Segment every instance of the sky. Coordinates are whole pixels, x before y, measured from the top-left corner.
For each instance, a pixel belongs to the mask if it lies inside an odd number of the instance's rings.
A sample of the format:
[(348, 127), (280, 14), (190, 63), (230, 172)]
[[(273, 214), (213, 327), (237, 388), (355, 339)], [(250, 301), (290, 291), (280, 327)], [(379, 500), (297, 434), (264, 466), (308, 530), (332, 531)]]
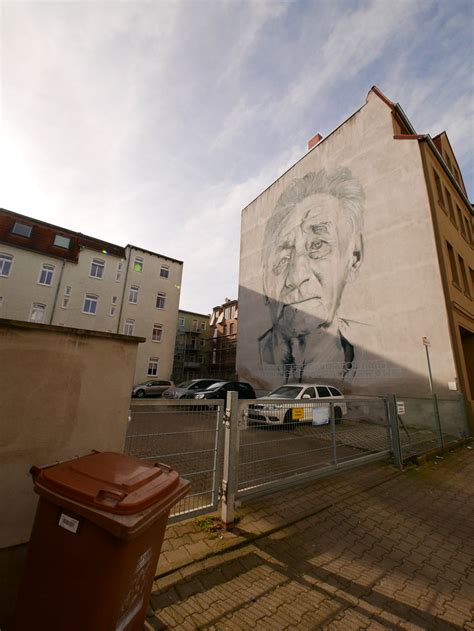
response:
[(318, 132), (324, 137), (362, 105), (371, 87), (376, 84), (392, 101), (399, 102), (418, 133), (436, 134), (446, 129), (459, 162), (471, 201), (474, 188), (473, 59), (474, 3), (470, 0), (268, 0), (83, 1), (35, 2), (0, 1), (0, 207), (124, 246), (128, 243), (184, 261), (180, 308), (206, 314), (226, 298), (237, 299), (241, 210), (305, 153), (308, 140)]

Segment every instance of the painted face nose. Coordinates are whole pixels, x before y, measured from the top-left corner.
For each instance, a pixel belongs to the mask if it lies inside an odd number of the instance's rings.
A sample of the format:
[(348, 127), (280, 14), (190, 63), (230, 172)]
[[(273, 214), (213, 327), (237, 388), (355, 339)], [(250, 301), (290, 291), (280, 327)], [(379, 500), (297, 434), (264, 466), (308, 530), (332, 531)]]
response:
[(311, 270), (309, 264), (308, 258), (304, 252), (294, 252), (289, 264), (287, 276), (285, 282), (285, 288), (288, 294), (294, 299), (301, 299), (305, 297), (309, 287), (309, 282), (311, 278)]

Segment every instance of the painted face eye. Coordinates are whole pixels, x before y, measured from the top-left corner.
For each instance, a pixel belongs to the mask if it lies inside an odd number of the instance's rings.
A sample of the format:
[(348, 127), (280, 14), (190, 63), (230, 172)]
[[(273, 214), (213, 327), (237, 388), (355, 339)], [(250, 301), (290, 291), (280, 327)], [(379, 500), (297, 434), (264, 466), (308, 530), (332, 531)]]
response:
[(275, 275), (278, 275), (282, 273), (288, 266), (290, 259), (290, 254), (284, 254), (284, 255), (280, 257), (278, 261), (273, 265), (272, 270)]
[(320, 239), (316, 238), (307, 244), (307, 249), (309, 257), (313, 259), (320, 259), (325, 257), (330, 254), (331, 250), (331, 246), (327, 241)]

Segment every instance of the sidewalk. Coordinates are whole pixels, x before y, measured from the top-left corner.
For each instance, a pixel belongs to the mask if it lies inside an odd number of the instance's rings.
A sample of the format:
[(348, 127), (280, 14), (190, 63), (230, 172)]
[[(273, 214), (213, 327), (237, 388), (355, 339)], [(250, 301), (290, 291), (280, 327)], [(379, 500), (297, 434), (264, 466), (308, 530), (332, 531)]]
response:
[(433, 462), (401, 472), (387, 465), (377, 463), (245, 504), (238, 509), (239, 522), (232, 532), (210, 532), (192, 520), (168, 527), (158, 568), (147, 625), (149, 629), (260, 629), (264, 630), (305, 629), (456, 629), (474, 630), (474, 448), (464, 446)]

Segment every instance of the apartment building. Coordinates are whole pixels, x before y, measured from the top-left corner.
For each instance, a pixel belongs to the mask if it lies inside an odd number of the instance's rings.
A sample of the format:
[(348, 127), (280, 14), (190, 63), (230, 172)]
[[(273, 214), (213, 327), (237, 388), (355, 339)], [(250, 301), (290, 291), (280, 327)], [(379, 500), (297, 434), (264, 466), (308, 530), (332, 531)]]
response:
[(322, 380), (355, 394), (437, 395), (444, 397), (463, 394), (474, 431), (474, 281), (473, 210), (466, 193), (461, 172), (445, 131), (434, 137), (416, 132), (400, 105), (387, 98), (376, 86), (369, 91), (365, 104), (324, 138), (319, 133), (309, 141), (307, 152), (242, 211), (239, 298), (240, 323), (237, 350), (237, 370), (240, 378), (251, 382), (257, 389), (266, 390), (285, 382)]
[(150, 377), (170, 378), (172, 370), (183, 262), (131, 245), (123, 247), (4, 209), (0, 209), (0, 317), (143, 337), (146, 341), (139, 345), (135, 374), (135, 383)]
[(208, 356), (209, 336), (209, 315), (179, 309), (177, 322), (176, 339), (174, 358), (173, 377), (176, 384), (190, 379), (200, 378), (206, 375), (206, 361)]
[(210, 339), (209, 354), (207, 362), (209, 374), (216, 374), (224, 379), (233, 380), (236, 376), (236, 357), (238, 326), (238, 300), (231, 300), (226, 298), (224, 303), (213, 308), (210, 320)]

